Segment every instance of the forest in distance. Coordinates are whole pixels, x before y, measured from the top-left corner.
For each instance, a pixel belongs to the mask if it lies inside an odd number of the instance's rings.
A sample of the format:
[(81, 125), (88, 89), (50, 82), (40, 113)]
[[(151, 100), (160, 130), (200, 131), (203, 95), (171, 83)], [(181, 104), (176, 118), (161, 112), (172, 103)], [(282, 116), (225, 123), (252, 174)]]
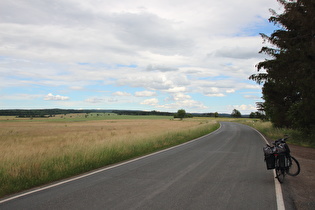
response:
[[(85, 114), (96, 113), (111, 113), (119, 115), (146, 115), (169, 116), (174, 116), (175, 112), (162, 112), (153, 110), (153, 111), (130, 110), (119, 110), (85, 109), (59, 109), (55, 108), (57, 109), (6, 109), (0, 110), (0, 116), (14, 116), (22, 118), (41, 117), (52, 117), (56, 115), (76, 114), (80, 114), (87, 113)], [(215, 113), (187, 113), (189, 114), (193, 117), (215, 117)], [(220, 117), (231, 117), (231, 114), (222, 113), (218, 113)], [(242, 115), (242, 117), (249, 117), (249, 115)]]

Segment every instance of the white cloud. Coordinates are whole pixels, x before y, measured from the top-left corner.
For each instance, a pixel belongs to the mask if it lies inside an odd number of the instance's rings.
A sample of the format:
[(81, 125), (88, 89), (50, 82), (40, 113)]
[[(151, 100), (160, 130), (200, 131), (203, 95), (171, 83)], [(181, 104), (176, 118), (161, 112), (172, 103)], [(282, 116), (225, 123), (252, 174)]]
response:
[(34, 94), (14, 94), (10, 95), (1, 95), (1, 100), (25, 100), (23, 101), (31, 100), (35, 100), (39, 98), (42, 98), (43, 96), (44, 95)]
[(172, 96), (168, 98), (168, 100), (179, 101), (183, 101), (191, 99), (191, 96), (181, 93), (175, 93), (171, 95)]
[(222, 97), (226, 96), (222, 93), (208, 93), (204, 95), (207, 95), (205, 96), (212, 97)]
[(73, 87), (69, 87), (70, 89), (75, 90), (83, 90), (85, 88), (81, 86), (71, 86)]
[(131, 94), (126, 92), (116, 91), (118, 92), (115, 92), (111, 95), (116, 96), (131, 96)]
[(140, 104), (144, 104), (148, 105), (153, 106), (156, 108), (165, 110), (169, 111), (173, 111), (177, 109), (183, 108), (188, 110), (205, 111), (208, 107), (206, 106), (202, 103), (198, 101), (194, 100), (191, 99), (191, 96), (183, 94), (184, 93), (173, 93), (171, 96), (165, 99), (165, 104), (160, 103), (160, 102), (157, 98), (147, 99)]
[(234, 93), (236, 91), (233, 89), (228, 89), (227, 88), (226, 93)]
[(172, 71), (176, 71), (179, 69), (177, 68), (164, 66), (162, 65), (153, 65), (151, 64), (147, 66), (146, 70), (151, 71), (158, 71), (165, 72)]
[(70, 100), (69, 99), (69, 97), (67, 96), (54, 95), (51, 93), (47, 94), (44, 98), (44, 100), (60, 101)]
[(211, 87), (204, 89), (204, 91), (203, 91), (206, 96), (213, 97), (221, 97), (226, 96), (222, 93), (220, 93), (220, 89), (216, 87)]
[(242, 112), (247, 113), (253, 112), (257, 111), (256, 107), (253, 105), (252, 104), (248, 105), (243, 104), (241, 105), (233, 105), (229, 106), (229, 108), (227, 109), (231, 110), (236, 109), (240, 111), (242, 114)]
[(178, 86), (176, 87), (170, 88), (167, 90), (166, 91), (170, 93), (185, 92), (187, 90), (186, 87), (182, 86)]
[(249, 99), (257, 100), (261, 100), (261, 97), (260, 97), (256, 95), (245, 95), (242, 97)]
[(104, 100), (102, 98), (92, 97), (93, 98), (89, 98), (85, 100), (86, 102), (91, 103), (102, 103)]
[(176, 101), (173, 103), (166, 104), (155, 106), (158, 108), (162, 108), (168, 110), (172, 110), (181, 109), (181, 108), (185, 109), (190, 112), (193, 110), (197, 112), (204, 112), (209, 108), (202, 103), (194, 100), (183, 100), (181, 101)]
[(135, 95), (137, 97), (147, 97), (156, 96), (157, 95), (156, 92), (148, 91), (138, 91), (140, 92), (135, 92), (134, 96)]
[(115, 98), (110, 98), (109, 97), (108, 102), (113, 103), (117, 102), (119, 101)]
[(160, 101), (156, 98), (150, 98), (152, 99), (147, 99), (140, 103), (141, 104), (145, 105), (156, 106), (159, 102)]

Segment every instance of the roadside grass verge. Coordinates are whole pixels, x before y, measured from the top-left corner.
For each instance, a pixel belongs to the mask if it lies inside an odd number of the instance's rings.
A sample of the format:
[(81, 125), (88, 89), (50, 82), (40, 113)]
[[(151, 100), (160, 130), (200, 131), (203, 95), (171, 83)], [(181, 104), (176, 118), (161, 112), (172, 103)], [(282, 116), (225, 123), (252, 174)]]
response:
[(289, 138), (287, 142), (290, 144), (302, 146), (315, 148), (315, 137), (314, 135), (310, 135), (304, 134), (300, 131), (286, 128), (277, 128), (273, 127), (271, 122), (261, 121), (262, 120), (244, 119), (235, 120), (235, 122), (237, 122), (245, 124), (250, 126), (258, 130), (270, 140), (273, 141), (285, 137), (283, 136), (288, 134)]
[[(0, 197), (69, 177), (112, 164), (141, 156), (173, 146), (183, 143), (207, 134), (217, 129), (219, 125), (216, 121), (206, 120), (185, 121), (155, 120), (124, 121), (118, 120), (117, 121), (91, 122), (73, 122), (65, 125), (61, 124), (23, 123), (17, 123), (18, 128), (14, 129), (12, 124), (1, 131), (3, 135), (0, 138), (0, 154), (1, 158), (0, 167)], [(47, 129), (56, 130), (59, 134), (49, 132)], [(146, 127), (150, 123), (155, 125), (151, 127)], [(28, 133), (30, 128), (33, 134)], [(166, 127), (175, 129), (166, 129)], [(133, 126), (137, 128), (130, 128)]]

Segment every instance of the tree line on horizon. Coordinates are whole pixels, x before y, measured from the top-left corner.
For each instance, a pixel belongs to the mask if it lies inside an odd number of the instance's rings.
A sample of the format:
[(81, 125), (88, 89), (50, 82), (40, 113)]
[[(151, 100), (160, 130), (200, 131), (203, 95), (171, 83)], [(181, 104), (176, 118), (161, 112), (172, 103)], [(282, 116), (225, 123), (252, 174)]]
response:
[(174, 118), (180, 118), (203, 117), (215, 117), (213, 118), (222, 117), (234, 117), (236, 118), (243, 117), (260, 118), (255, 115), (246, 115), (242, 116), (240, 112), (236, 109), (230, 114), (220, 113), (216, 112), (202, 113), (188, 113), (183, 109), (179, 110), (175, 113), (171, 112), (162, 112), (153, 110), (153, 111), (128, 110), (105, 110), (83, 109), (78, 110), (74, 109), (4, 109), (0, 111), (0, 116), (15, 116), (21, 118), (44, 118), (53, 117), (57, 115), (78, 114), (106, 113), (113, 113), (119, 115), (146, 115), (169, 116), (174, 116)]
[(0, 116), (14, 116), (23, 118), (36, 117), (52, 117), (56, 115), (76, 114), (80, 114), (101, 113), (114, 113), (120, 115), (157, 115), (170, 116), (174, 115), (174, 113), (166, 112), (150, 111), (128, 110), (110, 110), (88, 109), (79, 109), (81, 110), (73, 109), (6, 109), (4, 110), (0, 110)]

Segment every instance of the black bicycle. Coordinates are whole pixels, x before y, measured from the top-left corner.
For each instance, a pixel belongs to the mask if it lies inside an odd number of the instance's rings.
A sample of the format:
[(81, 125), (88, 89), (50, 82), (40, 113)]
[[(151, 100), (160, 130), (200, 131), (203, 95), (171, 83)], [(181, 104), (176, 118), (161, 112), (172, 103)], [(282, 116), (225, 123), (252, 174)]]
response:
[(300, 172), (300, 165), (296, 158), (293, 157), (290, 153), (290, 149), (286, 142), (286, 140), (289, 138), (287, 137), (276, 140), (273, 144), (275, 146), (271, 146), (267, 144), (264, 148), (265, 159), (267, 167), (268, 170), (273, 169), (275, 169), (276, 175), (276, 177), (280, 183), (284, 182), (285, 175), (287, 174), (291, 176), (297, 176)]

